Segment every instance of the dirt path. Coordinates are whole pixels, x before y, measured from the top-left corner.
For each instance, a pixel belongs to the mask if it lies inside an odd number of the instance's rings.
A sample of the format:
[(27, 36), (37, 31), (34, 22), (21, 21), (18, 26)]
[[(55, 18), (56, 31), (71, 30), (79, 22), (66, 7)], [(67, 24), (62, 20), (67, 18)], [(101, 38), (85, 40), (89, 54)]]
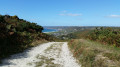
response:
[(68, 48), (67, 42), (48, 42), (50, 43), (46, 43), (33, 48), (27, 50), (22, 53), (17, 54), (13, 55), (9, 58), (3, 60), (3, 64), (1, 65), (0, 66), (1, 67), (79, 67), (81, 66), (77, 64), (75, 59), (73, 57), (71, 53)]

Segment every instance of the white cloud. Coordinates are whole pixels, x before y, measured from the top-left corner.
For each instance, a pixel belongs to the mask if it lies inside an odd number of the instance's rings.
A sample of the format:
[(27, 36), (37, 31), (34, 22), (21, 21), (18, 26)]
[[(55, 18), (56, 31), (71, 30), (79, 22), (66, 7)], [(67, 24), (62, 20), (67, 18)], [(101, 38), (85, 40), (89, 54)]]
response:
[(61, 12), (65, 13), (68, 11), (65, 10)]
[(116, 18), (120, 18), (120, 15), (110, 15), (108, 16), (105, 17)]
[(60, 11), (62, 12), (58, 15), (63, 16), (82, 16), (82, 14), (78, 14), (77, 12), (77, 14), (73, 13), (68, 13), (68, 11), (64, 10), (65, 11)]
[(64, 14), (58, 14), (61, 16), (82, 16), (82, 14), (74, 14), (70, 13), (66, 13)]

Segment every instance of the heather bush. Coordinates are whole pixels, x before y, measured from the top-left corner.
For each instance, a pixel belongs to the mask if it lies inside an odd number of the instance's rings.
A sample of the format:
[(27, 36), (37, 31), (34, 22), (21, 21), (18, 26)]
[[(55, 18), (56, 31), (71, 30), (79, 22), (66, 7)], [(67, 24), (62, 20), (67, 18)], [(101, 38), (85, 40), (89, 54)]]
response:
[(43, 27), (39, 25), (35, 24), (37, 23), (32, 23), (22, 19), (19, 19), (18, 16), (14, 15), (16, 16), (3, 15), (0, 15), (0, 59), (4, 58), (5, 57), (15, 53), (20, 52), (29, 47), (31, 47), (32, 42), (38, 40), (42, 39), (45, 40), (50, 40), (50, 36), (47, 35), (42, 33)]
[(102, 28), (97, 28), (90, 34), (89, 34), (88, 38), (92, 40), (99, 41), (103, 43), (113, 45), (119, 47), (120, 47), (120, 29), (118, 28), (119, 29), (115, 28), (106, 28), (100, 27)]

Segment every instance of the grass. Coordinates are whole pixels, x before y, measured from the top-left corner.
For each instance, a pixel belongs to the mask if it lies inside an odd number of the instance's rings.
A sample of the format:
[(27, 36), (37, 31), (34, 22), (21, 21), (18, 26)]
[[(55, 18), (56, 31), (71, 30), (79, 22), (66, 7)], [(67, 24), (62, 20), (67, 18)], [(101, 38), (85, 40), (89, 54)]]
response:
[(83, 67), (119, 67), (120, 65), (120, 48), (114, 47), (114, 46), (99, 44), (101, 43), (90, 41), (91, 40), (80, 39), (77, 39), (69, 41), (69, 46), (74, 55), (74, 57), (76, 57), (79, 61), (79, 62), (82, 66)]
[(40, 40), (36, 40), (32, 42), (30, 46), (33, 47), (39, 45), (37, 44), (47, 43), (49, 41), (42, 39)]
[(35, 67), (43, 66), (45, 64), (49, 65), (49, 66), (55, 63), (51, 62), (55, 59), (52, 58), (49, 58), (44, 56), (39, 57), (41, 58), (37, 58), (42, 60), (38, 62), (35, 62), (36, 66)]
[(37, 59), (39, 59), (41, 60), (33, 63), (28, 63), (28, 65), (31, 65), (35, 63), (35, 67), (60, 67), (60, 65), (59, 64), (55, 64), (52, 62), (56, 59), (52, 58), (49, 58), (45, 56), (41, 55), (36, 56)]

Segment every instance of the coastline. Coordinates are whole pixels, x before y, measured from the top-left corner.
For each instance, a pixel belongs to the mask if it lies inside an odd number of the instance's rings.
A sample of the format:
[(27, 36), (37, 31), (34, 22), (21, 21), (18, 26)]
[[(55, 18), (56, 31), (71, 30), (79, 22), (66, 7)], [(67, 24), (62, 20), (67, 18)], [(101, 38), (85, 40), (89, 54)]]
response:
[(45, 29), (41, 32), (46, 33), (57, 32), (59, 30), (53, 29), (49, 29), (47, 28)]

